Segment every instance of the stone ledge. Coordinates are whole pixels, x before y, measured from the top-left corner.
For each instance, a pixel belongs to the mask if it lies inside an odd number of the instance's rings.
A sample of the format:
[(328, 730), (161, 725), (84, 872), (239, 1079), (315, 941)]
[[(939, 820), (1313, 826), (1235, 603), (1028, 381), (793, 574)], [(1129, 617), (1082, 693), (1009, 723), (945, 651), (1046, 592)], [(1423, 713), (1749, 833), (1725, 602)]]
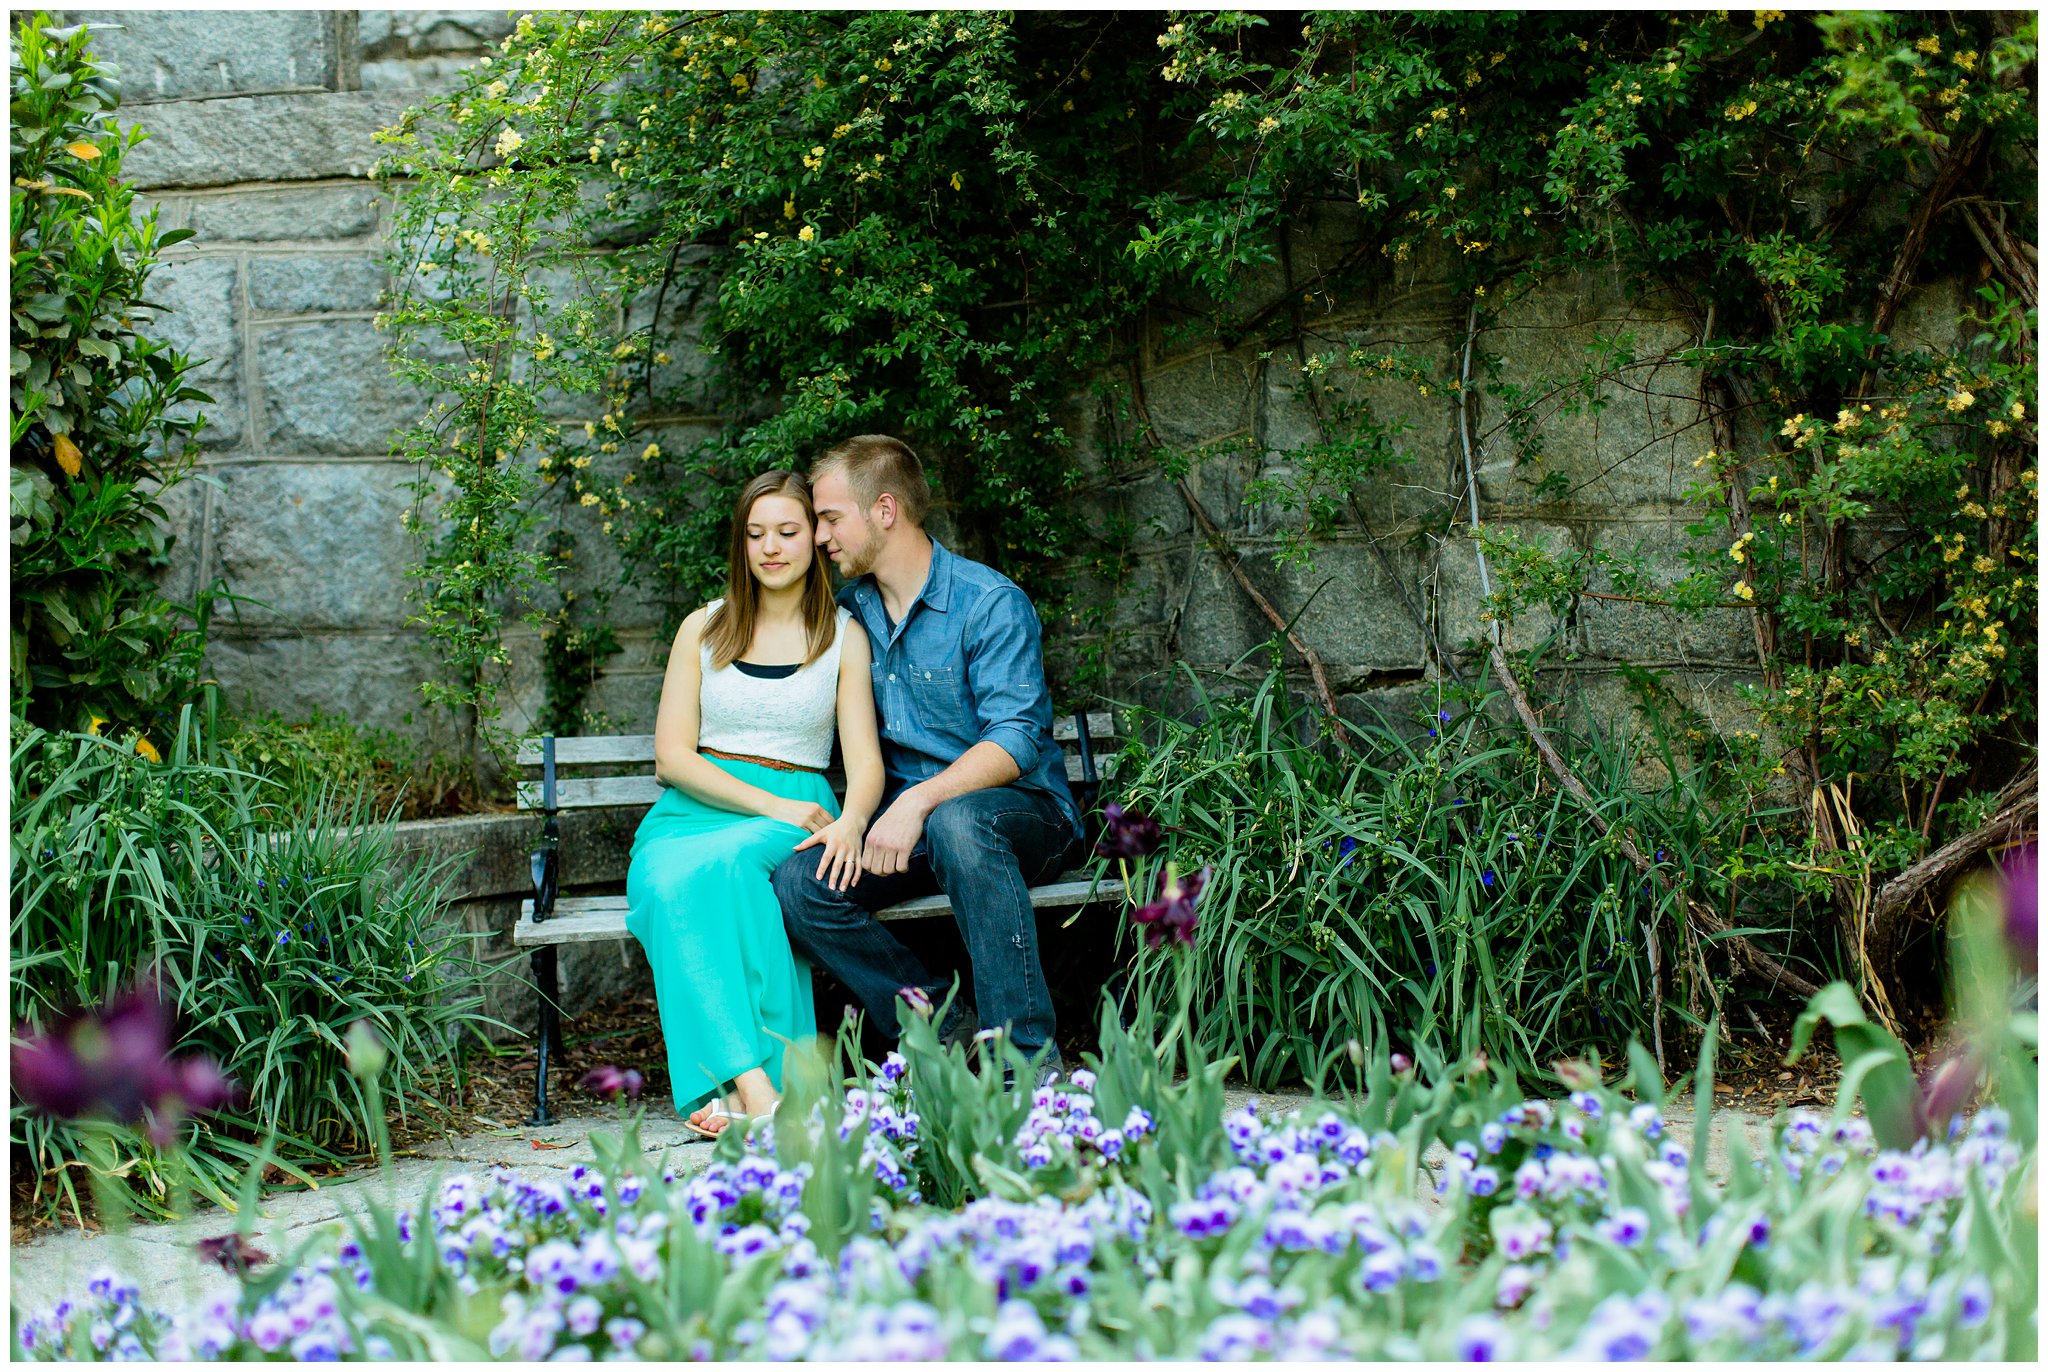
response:
[[(541, 834), (541, 817), (524, 811), (403, 822), (397, 826), (394, 852), (413, 862), (467, 854), (468, 860), (458, 866), (456, 900), (530, 896), (532, 883), (529, 857)], [(562, 861), (561, 884), (563, 889), (624, 881), (633, 836), (647, 806), (618, 806), (565, 811), (559, 816)]]
[(365, 176), (380, 150), (371, 137), (377, 129), (395, 123), (416, 100), (412, 93), (356, 91), (170, 101), (151, 106), (143, 123), (150, 137), (129, 155), (123, 169), (139, 189), (176, 189)]

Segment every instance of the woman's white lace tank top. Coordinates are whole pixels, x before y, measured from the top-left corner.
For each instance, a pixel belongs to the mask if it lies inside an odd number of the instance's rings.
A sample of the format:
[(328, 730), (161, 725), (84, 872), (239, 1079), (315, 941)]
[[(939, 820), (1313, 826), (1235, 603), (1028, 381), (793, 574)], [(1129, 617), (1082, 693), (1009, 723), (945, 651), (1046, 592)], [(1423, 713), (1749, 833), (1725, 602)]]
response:
[[(837, 609), (833, 641), (823, 654), (788, 677), (764, 678), (750, 676), (734, 665), (714, 669), (709, 642), (700, 643), (701, 690), (698, 746), (723, 752), (773, 759), (820, 771), (828, 765), (835, 733), (840, 658), (849, 611)], [(722, 597), (707, 606), (706, 624), (724, 602)]]

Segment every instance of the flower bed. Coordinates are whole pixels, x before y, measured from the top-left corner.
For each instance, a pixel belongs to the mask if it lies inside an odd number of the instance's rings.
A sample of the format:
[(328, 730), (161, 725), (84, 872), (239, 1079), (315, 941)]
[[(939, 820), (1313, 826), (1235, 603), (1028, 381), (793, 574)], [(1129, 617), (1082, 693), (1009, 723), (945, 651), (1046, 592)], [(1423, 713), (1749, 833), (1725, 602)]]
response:
[[(1703, 1171), (1704, 1121), (1688, 1145), (1667, 1132), (1653, 1080), (1637, 1071), (1631, 1095), (1581, 1075), (1568, 1100), (1523, 1100), (1503, 1073), (1460, 1066), (1428, 1083), (1379, 1059), (1355, 1073), (1361, 1087), (1280, 1118), (1219, 1110), (1215, 1065), (1195, 1062), (1179, 1081), (1106, 1020), (1103, 1057), (1052, 1088), (1002, 1094), (1003, 1045), (980, 1047), (981, 1073), (908, 1015), (903, 1055), (828, 1091), (830, 1062), (795, 1071), (779, 1123), (723, 1139), (705, 1170), (683, 1177), (642, 1155), (630, 1123), (565, 1183), (500, 1170), (441, 1179), (413, 1213), (373, 1213), (201, 1310), (157, 1312), (112, 1279), (18, 1329), (21, 1351), (35, 1358), (986, 1358), (1992, 1358), (2031, 1357), (2035, 1342), (2033, 1153), (1997, 1108), (1909, 1150), (1881, 1149), (1861, 1119), (1782, 1116), (1764, 1157), (1736, 1155), (1725, 1185)], [(967, 1140), (960, 1122), (1008, 1112), (966, 1180), (948, 1172)], [(1431, 1191), (1418, 1159), (1437, 1138), (1452, 1150)], [(965, 1186), (959, 1209), (926, 1199)]]

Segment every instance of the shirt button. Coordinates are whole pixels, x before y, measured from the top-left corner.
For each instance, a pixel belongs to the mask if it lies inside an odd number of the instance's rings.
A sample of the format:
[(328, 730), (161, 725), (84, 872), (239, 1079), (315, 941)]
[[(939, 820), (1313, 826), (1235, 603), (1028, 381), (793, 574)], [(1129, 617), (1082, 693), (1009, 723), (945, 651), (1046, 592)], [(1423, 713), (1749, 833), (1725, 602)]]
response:
[(892, 673), (888, 675), (887, 680), (894, 683), (897, 679), (895, 674)]
[(932, 673), (928, 671), (924, 673), (924, 678), (928, 681), (932, 679)]

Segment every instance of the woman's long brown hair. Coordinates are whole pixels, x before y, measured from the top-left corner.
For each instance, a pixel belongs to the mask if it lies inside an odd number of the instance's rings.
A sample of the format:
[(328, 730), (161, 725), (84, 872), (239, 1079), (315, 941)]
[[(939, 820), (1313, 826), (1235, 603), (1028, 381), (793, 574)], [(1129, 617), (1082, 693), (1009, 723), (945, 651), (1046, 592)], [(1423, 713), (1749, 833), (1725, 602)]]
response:
[[(801, 505), (809, 532), (815, 532), (816, 518), (808, 483), (800, 474), (789, 471), (770, 471), (759, 474), (745, 485), (735, 504), (730, 539), (726, 595), (723, 605), (711, 616), (703, 639), (710, 649), (713, 666), (721, 670), (740, 658), (752, 644), (757, 624), (760, 586), (751, 572), (747, 554), (747, 526), (754, 504), (764, 496), (785, 496)], [(802, 594), (802, 610), (807, 636), (806, 666), (830, 648), (835, 636), (836, 608), (823, 558), (812, 544), (812, 560), (806, 574)]]

